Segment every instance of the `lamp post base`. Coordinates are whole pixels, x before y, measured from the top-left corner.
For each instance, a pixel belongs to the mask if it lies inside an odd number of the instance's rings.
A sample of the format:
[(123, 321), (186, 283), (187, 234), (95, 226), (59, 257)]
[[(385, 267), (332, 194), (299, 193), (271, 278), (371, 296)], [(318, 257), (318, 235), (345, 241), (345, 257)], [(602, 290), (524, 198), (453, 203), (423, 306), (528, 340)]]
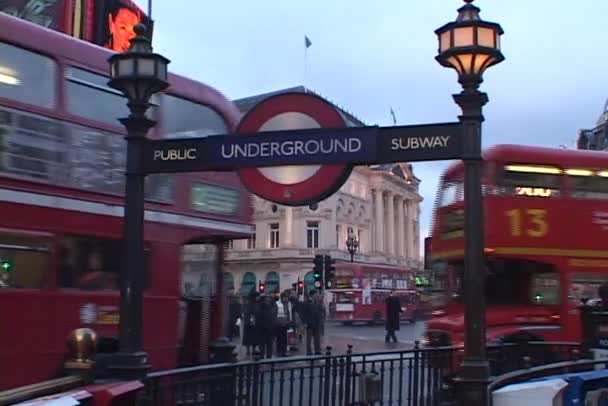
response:
[(97, 365), (99, 366), (103, 365), (109, 377), (118, 380), (141, 380), (145, 379), (147, 373), (151, 370), (151, 366), (149, 363), (149, 357), (146, 352), (140, 351), (142, 352), (126, 353), (119, 352), (111, 354), (100, 354), (96, 357)]
[(485, 361), (471, 361), (465, 360), (461, 365), (461, 372), (454, 380), (456, 388), (457, 398), (459, 406), (487, 406), (489, 402), (488, 386), (490, 382), (490, 370), (489, 363)]

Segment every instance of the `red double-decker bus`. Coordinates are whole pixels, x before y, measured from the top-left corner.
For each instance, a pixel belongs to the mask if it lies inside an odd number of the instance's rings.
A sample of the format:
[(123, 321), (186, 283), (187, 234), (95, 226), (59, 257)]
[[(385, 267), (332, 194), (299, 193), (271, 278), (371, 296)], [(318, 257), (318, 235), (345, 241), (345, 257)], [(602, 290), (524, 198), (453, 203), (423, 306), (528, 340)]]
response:
[[(74, 328), (89, 327), (95, 330), (106, 348), (111, 348), (118, 331), (118, 278), (120, 269), (125, 157), (124, 130), (116, 119), (129, 115), (124, 97), (107, 86), (109, 50), (0, 13), (0, 192), (0, 390), (56, 377), (61, 373), (66, 351), (66, 337)], [(154, 368), (172, 368), (178, 364), (179, 316), (180, 283), (185, 245), (208, 243), (217, 246), (227, 239), (243, 238), (250, 235), (250, 196), (233, 173), (181, 174), (148, 176), (146, 185), (145, 240), (147, 261), (144, 307), (144, 345)], [(149, 116), (159, 122), (151, 134), (152, 138), (199, 136), (228, 133), (234, 129), (240, 117), (237, 108), (217, 91), (201, 83), (171, 74), (168, 93), (153, 98)], [(186, 264), (190, 288), (211, 299), (219, 296), (216, 261), (195, 261)], [(206, 334), (222, 315), (221, 309), (214, 309), (208, 326), (198, 329)]]
[[(578, 307), (582, 301), (597, 299), (599, 286), (608, 280), (608, 250), (605, 245), (608, 235), (608, 157), (607, 153), (500, 144), (484, 152), (483, 195), (485, 214), (485, 265), (488, 343), (519, 339), (581, 342), (580, 317)], [(464, 237), (463, 165), (459, 163), (449, 168), (442, 177), (436, 203), (432, 233), (432, 264), (435, 292), (441, 289), (442, 295), (436, 296), (432, 316), (428, 321), (426, 343), (430, 345), (459, 345), (463, 343), (464, 333), (461, 280), (463, 275)]]
[(336, 278), (334, 282), (334, 288), (327, 290), (330, 294), (329, 316), (327, 320), (341, 322), (346, 325), (361, 322), (372, 324), (379, 324), (385, 320), (385, 301), (392, 290), (400, 299), (402, 310), (401, 319), (411, 323), (415, 321), (418, 305), (418, 294), (416, 289), (414, 272), (394, 267), (359, 263), (342, 263), (338, 262), (335, 266)]

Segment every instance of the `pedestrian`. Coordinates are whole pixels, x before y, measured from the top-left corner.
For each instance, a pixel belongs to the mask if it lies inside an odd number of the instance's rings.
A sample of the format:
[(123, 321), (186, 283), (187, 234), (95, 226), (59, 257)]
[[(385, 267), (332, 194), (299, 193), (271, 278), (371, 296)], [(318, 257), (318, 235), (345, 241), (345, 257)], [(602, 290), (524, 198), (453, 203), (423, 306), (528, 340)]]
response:
[(281, 294), (280, 299), (277, 303), (276, 335), (276, 349), (277, 355), (283, 357), (287, 355), (287, 331), (292, 323), (291, 313), (292, 314), (291, 304), (289, 300), (288, 293), (285, 292)]
[(273, 343), (275, 335), (277, 312), (276, 298), (269, 295), (262, 295), (258, 297), (259, 301), (259, 305), (257, 308), (257, 313), (256, 317), (259, 336), (260, 353), (263, 358), (271, 358), (273, 353)]
[(310, 290), (308, 299), (305, 303), (304, 307), (303, 318), (306, 325), (306, 347), (307, 355), (312, 355), (312, 345), (314, 342), (314, 355), (321, 355), (320, 333), (322, 328), (323, 312), (322, 302), (318, 298), (318, 290)]
[(608, 308), (608, 282), (606, 282), (599, 286), (598, 291), (599, 301), (598, 305), (604, 308)]
[(242, 307), (236, 295), (230, 295), (229, 312), (229, 317), (228, 338), (231, 342), (234, 337), (240, 337), (239, 326), (237, 323), (239, 319), (242, 315)]
[(385, 342), (389, 343), (392, 338), (394, 343), (397, 343), (395, 332), (400, 329), (400, 316), (402, 311), (400, 301), (398, 297), (394, 295), (394, 291), (392, 289), (389, 295), (385, 301), (386, 307), (385, 318), (387, 335), (386, 333)]
[(248, 297), (248, 301), (244, 307), (243, 316), (243, 330), (242, 343), (246, 348), (246, 354), (249, 356), (255, 350), (255, 346), (257, 346), (259, 341), (258, 336), (256, 314), (257, 313), (258, 299), (259, 294), (253, 290)]

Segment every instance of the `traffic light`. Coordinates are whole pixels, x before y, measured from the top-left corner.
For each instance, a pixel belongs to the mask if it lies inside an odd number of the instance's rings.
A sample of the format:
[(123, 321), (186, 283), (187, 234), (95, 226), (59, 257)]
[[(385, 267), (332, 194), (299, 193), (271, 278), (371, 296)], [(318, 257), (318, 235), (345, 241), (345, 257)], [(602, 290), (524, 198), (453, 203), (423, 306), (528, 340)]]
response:
[(0, 264), (2, 271), (6, 272), (10, 272), (12, 268), (12, 264), (10, 261), (6, 260), (2, 260)]
[(325, 286), (327, 290), (333, 288), (333, 286), (336, 274), (335, 264), (335, 260), (330, 257), (332, 256), (326, 255), (324, 258)]
[(323, 256), (321, 255), (316, 255), (314, 259), (313, 278), (314, 276), (314, 287), (318, 289), (322, 289), (323, 275)]
[(304, 291), (304, 281), (302, 281), (298, 280), (297, 291), (298, 295), (302, 295)]
[(260, 279), (258, 286), (259, 293), (264, 293), (265, 289), (265, 285)]

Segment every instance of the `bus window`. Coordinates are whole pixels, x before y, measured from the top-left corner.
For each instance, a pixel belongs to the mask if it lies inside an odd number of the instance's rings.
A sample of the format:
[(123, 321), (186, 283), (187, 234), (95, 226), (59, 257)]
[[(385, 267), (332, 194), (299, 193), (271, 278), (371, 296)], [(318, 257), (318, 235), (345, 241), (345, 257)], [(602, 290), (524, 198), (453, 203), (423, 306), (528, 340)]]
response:
[[(122, 240), (90, 237), (76, 237), (70, 236), (63, 239), (60, 250), (61, 266), (59, 273), (59, 285), (64, 288), (74, 288), (84, 290), (119, 290), (119, 278), (122, 262)], [(145, 253), (145, 260), (148, 265), (149, 251), (146, 246)], [(144, 283), (148, 283), (146, 277)]]
[(56, 74), (57, 66), (54, 60), (45, 56), (11, 45), (0, 42), (0, 96), (12, 100), (47, 108), (54, 108), (55, 104)]
[[(581, 170), (566, 170), (567, 174), (569, 175), (571, 194), (574, 198), (591, 199), (608, 199), (608, 177), (598, 175), (591, 171)], [(599, 172), (602, 174), (608, 173), (606, 171)]]
[(594, 301), (599, 299), (598, 289), (601, 285), (608, 282), (608, 275), (577, 274), (573, 274), (571, 277), (568, 295), (569, 302), (579, 305), (587, 300)]
[(42, 288), (46, 285), (50, 262), (49, 247), (51, 242), (47, 237), (22, 234), (13, 234), (2, 231), (0, 234), (0, 288), (15, 288), (38, 289)]
[[(125, 98), (122, 93), (112, 88), (107, 85), (109, 78), (105, 76), (93, 73), (79, 68), (72, 67), (67, 69), (66, 78), (68, 82), (67, 91), (67, 107), (69, 112), (75, 115), (85, 118), (95, 120), (114, 125), (120, 126), (118, 119), (127, 117), (130, 113)], [(147, 110), (146, 114), (150, 119), (155, 119), (158, 102), (158, 95), (151, 98), (151, 107)]]
[(502, 169), (498, 171), (496, 179), (497, 189), (497, 194), (518, 195), (534, 197), (553, 197), (559, 195), (560, 184), (561, 180), (561, 169), (555, 167), (512, 164), (513, 165), (505, 165)]
[(166, 138), (176, 138), (203, 137), (213, 135), (226, 134), (228, 131), (222, 117), (215, 111), (209, 107), (170, 95), (163, 95), (163, 116), (164, 134), (166, 134)]
[(443, 184), (441, 192), (440, 201), (440, 206), (443, 207), (462, 201), (463, 201), (463, 182), (460, 181), (446, 180)]

